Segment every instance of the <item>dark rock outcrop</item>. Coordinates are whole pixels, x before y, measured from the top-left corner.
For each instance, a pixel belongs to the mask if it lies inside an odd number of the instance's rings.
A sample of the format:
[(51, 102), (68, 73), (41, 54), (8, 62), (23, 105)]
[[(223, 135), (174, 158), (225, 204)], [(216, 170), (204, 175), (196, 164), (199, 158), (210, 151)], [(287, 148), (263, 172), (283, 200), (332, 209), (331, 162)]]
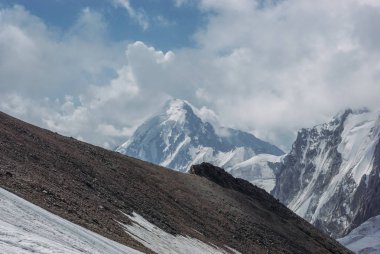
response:
[(284, 206), (280, 203), (264, 190), (254, 185), (243, 179), (233, 177), (232, 175), (228, 173), (223, 169), (215, 166), (209, 163), (202, 163), (200, 164), (191, 166), (189, 173), (192, 174), (207, 178), (209, 180), (225, 188), (231, 189), (256, 199), (271, 201), (277, 205)]

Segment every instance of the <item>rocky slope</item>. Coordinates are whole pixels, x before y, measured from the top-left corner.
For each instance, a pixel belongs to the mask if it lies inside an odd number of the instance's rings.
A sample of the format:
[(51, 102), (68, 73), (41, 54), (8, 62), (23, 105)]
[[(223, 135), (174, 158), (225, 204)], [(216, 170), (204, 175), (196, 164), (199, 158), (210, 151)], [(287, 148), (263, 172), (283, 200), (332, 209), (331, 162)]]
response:
[(335, 237), (343, 236), (371, 217), (380, 214), (380, 168), (380, 146), (379, 142), (380, 128), (379, 112), (370, 112), (366, 110), (355, 111), (347, 110), (338, 115), (330, 122), (307, 129), (302, 129), (299, 133), (290, 153), (285, 156), (277, 177), (276, 185), (272, 193), (292, 210), (328, 234)]
[[(9, 191), (63, 218), (120, 243), (146, 253), (233, 253), (233, 249), (241, 253), (351, 253), (335, 241), (324, 235), (277, 201), (264, 191), (243, 180), (235, 179), (220, 169), (207, 164), (200, 166), (201, 170), (192, 174), (185, 174), (170, 170), (97, 147), (38, 128), (0, 113), (0, 187)], [(0, 235), (0, 242), (5, 239)]]
[[(186, 172), (192, 165), (203, 162), (209, 162), (224, 168), (232, 174), (246, 179), (265, 188), (269, 191), (273, 188), (275, 176), (273, 171), (272, 164), (264, 160), (265, 156), (255, 160), (251, 160), (252, 157), (263, 154), (276, 155), (282, 155), (283, 153), (280, 149), (275, 146), (263, 141), (248, 133), (234, 129), (221, 127), (202, 119), (201, 115), (199, 110), (187, 102), (182, 100), (175, 99), (167, 102), (163, 109), (140, 126), (129, 140), (115, 150), (121, 153), (183, 172)], [(241, 172), (235, 165), (243, 162)]]

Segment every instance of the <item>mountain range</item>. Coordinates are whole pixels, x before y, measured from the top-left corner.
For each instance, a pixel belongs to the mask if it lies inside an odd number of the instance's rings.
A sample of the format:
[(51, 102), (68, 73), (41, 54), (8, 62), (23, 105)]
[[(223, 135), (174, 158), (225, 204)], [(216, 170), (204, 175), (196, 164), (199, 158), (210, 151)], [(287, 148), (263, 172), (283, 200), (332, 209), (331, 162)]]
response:
[(122, 153), (184, 172), (188, 170), (191, 165), (203, 162), (209, 162), (224, 168), (228, 172), (235, 176), (246, 180), (266, 190), (299, 215), (330, 236), (337, 238), (345, 236), (364, 223), (370, 224), (374, 217), (380, 215), (380, 143), (380, 112), (376, 111), (372, 112), (366, 109), (356, 110), (348, 109), (339, 113), (328, 122), (309, 128), (300, 129), (289, 153), (285, 154), (278, 148), (245, 132), (221, 127), (202, 119), (198, 109), (184, 100), (170, 100), (159, 113), (150, 118), (138, 128), (131, 138), (116, 150)]
[(12, 253), (134, 253), (320, 253), (352, 253), (336, 241), (322, 233), (279, 202), (265, 191), (244, 180), (235, 178), (220, 168), (206, 163), (192, 166), (187, 174), (178, 172), (107, 150), (33, 126), (4, 114), (0, 113), (0, 222), (1, 233), (0, 238), (0, 249)]

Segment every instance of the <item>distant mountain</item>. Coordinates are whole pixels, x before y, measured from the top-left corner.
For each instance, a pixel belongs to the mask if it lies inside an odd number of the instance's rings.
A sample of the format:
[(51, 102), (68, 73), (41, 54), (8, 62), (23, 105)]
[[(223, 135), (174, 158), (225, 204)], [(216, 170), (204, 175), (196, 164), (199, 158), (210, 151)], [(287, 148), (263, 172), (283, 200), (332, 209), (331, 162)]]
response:
[[(325, 235), (287, 208), (266, 192), (244, 180), (235, 178), (220, 168), (204, 163), (193, 167), (189, 174), (181, 173), (126, 156), (47, 131), (25, 123), (0, 112), (0, 253), (6, 245), (8, 253), (21, 253), (26, 254), (39, 252), (58, 253), (71, 247), (76, 249), (70, 253), (81, 253), (95, 248), (100, 253), (132, 253), (136, 251), (116, 245), (111, 242), (57, 218), (54, 214), (131, 248), (148, 254), (231, 253), (290, 253), (294, 254), (321, 253), (347, 254), (351, 252), (332, 239)], [(12, 192), (24, 200), (16, 198), (1, 189)], [(36, 207), (25, 201), (26, 200), (40, 207)]]
[(269, 192), (274, 188), (276, 181), (276, 175), (279, 171), (283, 157), (284, 156), (279, 156), (267, 154), (258, 154), (249, 159), (242, 162), (236, 164), (228, 168), (227, 169), (229, 173), (236, 177), (248, 180), (253, 184), (259, 187), (264, 189)]
[(271, 193), (295, 212), (323, 231), (334, 237), (342, 237), (365, 221), (372, 217), (380, 214), (380, 136), (380, 112), (370, 112), (366, 110), (347, 110), (334, 117), (330, 122), (307, 129), (300, 130), (290, 152), (284, 158), (278, 172), (276, 186)]
[[(163, 109), (157, 114), (150, 118), (140, 126), (129, 140), (115, 150), (121, 153), (183, 172), (187, 171), (191, 165), (197, 164), (203, 162), (209, 162), (224, 168), (233, 174), (255, 183), (258, 183), (270, 190), (274, 185), (274, 176), (272, 166), (267, 164), (265, 168), (259, 168), (254, 164), (259, 161), (262, 165), (266, 163), (261, 160), (267, 157), (262, 157), (256, 160), (251, 158), (257, 155), (267, 154), (272, 155), (282, 155), (283, 151), (277, 147), (267, 142), (261, 140), (249, 133), (234, 129), (221, 127), (215, 125), (203, 120), (199, 113), (199, 110), (186, 101), (177, 99), (174, 99), (167, 102)], [(239, 170), (236, 165), (245, 161), (243, 172)], [(252, 172), (248, 169), (257, 167)]]

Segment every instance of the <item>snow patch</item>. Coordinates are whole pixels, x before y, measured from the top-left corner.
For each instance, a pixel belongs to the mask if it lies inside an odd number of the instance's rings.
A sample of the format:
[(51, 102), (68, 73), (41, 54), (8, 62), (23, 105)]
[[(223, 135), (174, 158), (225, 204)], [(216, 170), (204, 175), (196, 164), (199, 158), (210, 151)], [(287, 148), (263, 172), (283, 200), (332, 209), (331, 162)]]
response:
[(186, 112), (185, 106), (186, 102), (182, 100), (174, 99), (169, 102), (169, 105), (166, 111), (166, 113), (168, 117), (167, 121), (172, 121), (181, 124), (185, 121), (186, 117)]
[(141, 252), (132, 249), (94, 233), (55, 215), (1, 188), (0, 189), (0, 252), (8, 254), (28, 254), (32, 253), (39, 254), (55, 253), (76, 254), (107, 254), (111, 253), (118, 254), (141, 254)]
[(159, 254), (204, 254), (208, 253), (212, 254), (227, 253), (234, 253), (238, 254), (239, 252), (227, 246), (225, 250), (214, 245), (207, 244), (197, 239), (188, 236), (176, 235), (171, 235), (148, 221), (138, 214), (133, 212), (132, 216), (122, 213), (134, 222), (131, 225), (125, 224), (119, 222), (127, 233), (146, 247)]

